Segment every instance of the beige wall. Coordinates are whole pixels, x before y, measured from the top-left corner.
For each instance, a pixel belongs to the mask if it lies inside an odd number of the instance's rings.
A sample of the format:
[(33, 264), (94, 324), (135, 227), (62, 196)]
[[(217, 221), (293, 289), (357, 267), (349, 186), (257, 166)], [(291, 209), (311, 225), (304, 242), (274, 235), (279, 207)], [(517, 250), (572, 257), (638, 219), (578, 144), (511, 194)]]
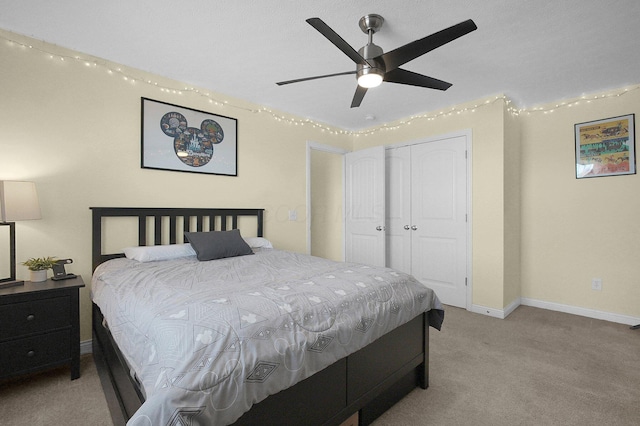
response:
[(344, 261), (343, 245), (343, 155), (316, 149), (311, 149), (310, 161), (311, 175), (311, 254), (317, 256), (339, 261)]
[[(98, 60), (96, 66), (72, 59), (77, 53), (1, 31), (0, 37), (27, 42), (34, 48), (0, 42), (0, 130), (0, 180), (34, 180), (38, 188), (43, 220), (17, 223), (17, 259), (19, 263), (30, 257), (53, 256), (75, 259), (68, 271), (83, 275), (88, 287), (81, 292), (81, 339), (91, 338), (89, 285), (91, 274), (90, 206), (148, 206), (253, 207), (266, 209), (265, 235), (279, 248), (306, 253), (306, 140), (347, 149), (352, 144), (348, 136), (320, 130), (309, 125), (292, 125), (274, 118), (271, 114), (250, 112), (261, 107), (219, 95), (220, 99), (229, 99), (227, 106), (214, 106), (207, 98), (192, 92), (177, 94), (161, 90), (149, 81), (181, 89), (184, 84), (133, 70), (122, 69), (126, 74), (141, 77), (140, 81), (125, 80), (121, 74), (107, 72), (118, 65)], [(238, 118), (238, 176), (234, 177), (140, 169), (140, 100), (141, 96)], [(18, 264), (18, 277), (29, 279), (26, 268)], [(288, 221), (288, 210), (297, 210), (298, 221)]]
[(521, 171), (522, 166), (521, 159), (522, 139), (521, 141), (520, 117), (513, 114), (506, 108), (504, 112), (504, 148), (505, 152), (504, 177), (504, 216), (505, 220), (504, 233), (504, 292), (503, 303), (504, 307), (517, 302), (521, 296)]
[[(522, 155), (522, 297), (639, 318), (640, 314), (640, 175), (633, 175), (579, 179), (575, 178), (574, 124), (633, 113), (640, 114), (640, 89), (625, 93), (621, 90), (610, 92), (608, 97), (590, 101), (580, 100), (579, 104), (557, 108), (550, 104), (546, 109), (554, 109), (552, 113), (535, 112), (521, 116), (523, 148)], [(602, 291), (591, 290), (591, 281), (594, 277), (602, 279)]]

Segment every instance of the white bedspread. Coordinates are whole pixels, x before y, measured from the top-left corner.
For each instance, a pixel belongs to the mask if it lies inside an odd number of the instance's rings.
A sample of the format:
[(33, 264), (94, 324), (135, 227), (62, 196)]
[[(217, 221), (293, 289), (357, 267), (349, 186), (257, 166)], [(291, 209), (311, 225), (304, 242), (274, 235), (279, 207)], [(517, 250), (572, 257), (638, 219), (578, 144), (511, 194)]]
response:
[(158, 425), (181, 424), (224, 425), (234, 422), (255, 403), (294, 384), (363, 347), (394, 328), (429, 310), (442, 310), (441, 304), (433, 292), (410, 276), (389, 269), (337, 262), (278, 250), (262, 249), (252, 255), (199, 263), (195, 257), (147, 263), (124, 259), (115, 259), (98, 266), (92, 279), (92, 299), (101, 309), (115, 340), (143, 385), (146, 401), (127, 425)]

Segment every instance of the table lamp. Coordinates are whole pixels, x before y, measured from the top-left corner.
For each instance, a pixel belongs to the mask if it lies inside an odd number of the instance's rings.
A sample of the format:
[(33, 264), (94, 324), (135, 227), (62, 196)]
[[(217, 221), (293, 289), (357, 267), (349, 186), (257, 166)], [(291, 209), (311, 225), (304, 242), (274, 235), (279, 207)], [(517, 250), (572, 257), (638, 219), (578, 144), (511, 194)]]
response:
[(16, 280), (16, 262), (15, 239), (15, 221), (41, 219), (41, 214), (36, 191), (35, 183), (31, 182), (17, 181), (0, 181), (0, 226), (9, 226), (10, 249), (9, 247), (10, 274), (9, 278), (0, 279), (0, 288), (5, 287), (9, 287), (23, 284), (22, 280)]

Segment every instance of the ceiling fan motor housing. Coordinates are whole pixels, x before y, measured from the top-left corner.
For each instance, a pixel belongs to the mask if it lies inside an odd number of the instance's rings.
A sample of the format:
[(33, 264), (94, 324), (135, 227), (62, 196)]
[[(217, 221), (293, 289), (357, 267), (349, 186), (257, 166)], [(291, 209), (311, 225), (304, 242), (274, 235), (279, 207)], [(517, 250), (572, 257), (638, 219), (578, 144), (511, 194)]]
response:
[(364, 65), (360, 64), (356, 64), (356, 71), (357, 69), (356, 77), (358, 78), (364, 75), (371, 73), (380, 74), (378, 75), (384, 76), (385, 70), (385, 66), (383, 62), (378, 60), (373, 59), (383, 54), (382, 48), (372, 43), (371, 43), (359, 49), (359, 54), (364, 58), (371, 64), (371, 67)]

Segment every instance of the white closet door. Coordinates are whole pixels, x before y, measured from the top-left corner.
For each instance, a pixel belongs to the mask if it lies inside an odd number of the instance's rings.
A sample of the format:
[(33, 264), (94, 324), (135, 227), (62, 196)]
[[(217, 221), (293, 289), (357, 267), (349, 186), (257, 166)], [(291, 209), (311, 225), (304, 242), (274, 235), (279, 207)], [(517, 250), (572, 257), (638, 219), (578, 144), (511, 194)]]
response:
[(385, 156), (384, 147), (381, 146), (346, 154), (345, 165), (346, 169), (345, 178), (345, 215), (346, 221), (345, 228), (345, 261), (367, 264), (375, 266), (385, 266), (385, 234), (384, 230), (385, 220)]
[(466, 148), (466, 137), (463, 136), (411, 146), (412, 251), (412, 274), (420, 281), (434, 290), (443, 303), (455, 306), (466, 308), (467, 298), (466, 284), (467, 232), (466, 216), (467, 212), (467, 170), (465, 154)]
[(386, 214), (386, 265), (391, 268), (411, 274), (411, 232), (410, 228), (411, 222), (411, 153), (409, 146), (386, 149), (386, 172), (387, 191)]

